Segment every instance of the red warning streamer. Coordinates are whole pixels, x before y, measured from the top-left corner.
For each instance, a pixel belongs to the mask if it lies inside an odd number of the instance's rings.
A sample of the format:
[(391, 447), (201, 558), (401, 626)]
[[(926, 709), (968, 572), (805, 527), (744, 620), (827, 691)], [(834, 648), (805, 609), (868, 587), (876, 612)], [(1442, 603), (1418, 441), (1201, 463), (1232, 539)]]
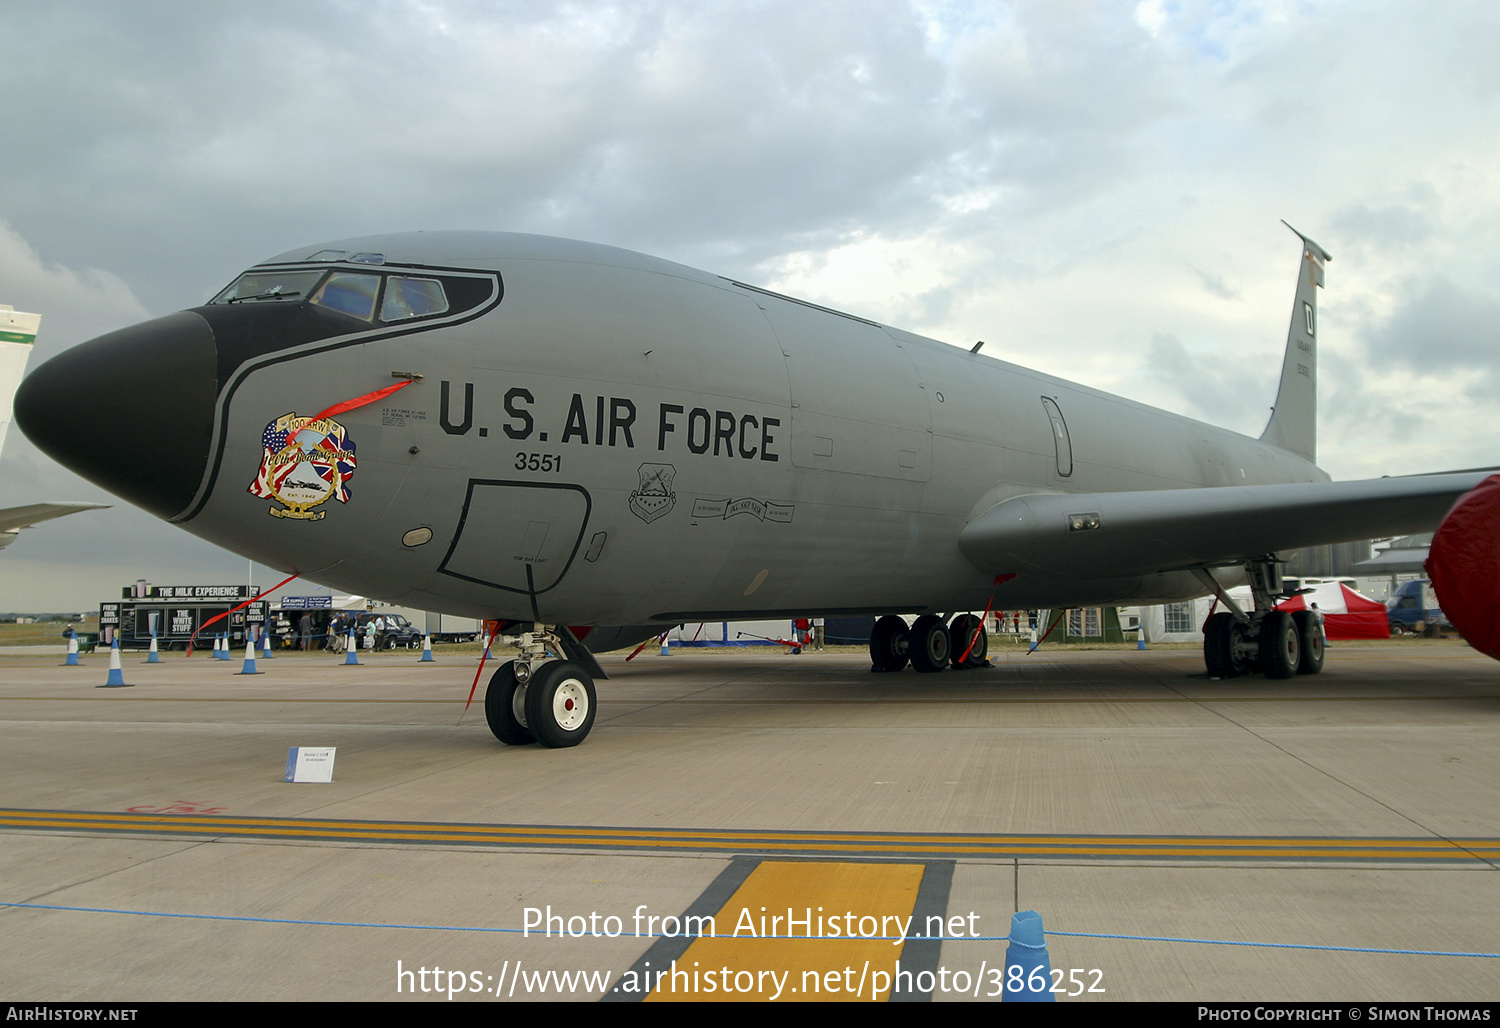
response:
[(659, 642), (665, 640), (668, 633), (664, 633), (659, 636), (649, 637), (640, 644), (636, 648), (626, 659), (627, 663), (640, 653), (654, 637)]
[[(984, 625), (993, 606), (993, 592), (983, 615), (975, 629), (959, 661), (960, 665), (966, 664), (970, 655), (981, 633), (984, 629)], [(1015, 573), (996, 575), (992, 586), (998, 586), (1016, 577)]]
[(395, 384), (336, 404), (319, 413), (310, 420), (314, 422), (364, 406), (384, 398), (413, 383), (416, 379), (408, 379)]
[(464, 709), (460, 716), (460, 722), (469, 709), (477, 689), (485, 664), (489, 657), (493, 640), (498, 633), (499, 627), (499, 622), (484, 621), (483, 626), (486, 642), (485, 648), (480, 658), (480, 662)]
[(1028, 657), (1033, 651), (1034, 653), (1058, 625), (1066, 614), (1067, 610), (1063, 608), (1046, 632), (1027, 652)]
[(294, 574), (283, 580), (283, 581), (217, 616), (204, 623), (195, 631), (190, 639), (186, 652), (186, 656), (191, 656), (195, 642), (196, 635), (212, 624), (247, 606), (297, 578), (298, 574)]
[(1220, 598), (1215, 594), (1212, 604), (1201, 629), (1202, 632), (1206, 633), (1206, 627), (1208, 620), (1212, 618)]

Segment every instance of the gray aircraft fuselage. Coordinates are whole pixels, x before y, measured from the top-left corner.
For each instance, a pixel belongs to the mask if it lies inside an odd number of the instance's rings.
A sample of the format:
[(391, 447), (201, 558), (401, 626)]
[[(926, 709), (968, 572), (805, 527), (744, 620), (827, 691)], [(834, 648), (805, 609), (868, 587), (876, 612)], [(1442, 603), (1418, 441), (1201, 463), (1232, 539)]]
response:
[[(1321, 482), (1328, 476), (1289, 450), (928, 339), (656, 259), (609, 247), (528, 235), (457, 232), (368, 237), (290, 251), (251, 270), (305, 274), (308, 290), (232, 297), (87, 342), (28, 379), (17, 407), (22, 428), (62, 462), (203, 538), (269, 566), (357, 594), (450, 614), (576, 625), (661, 624), (734, 617), (998, 609), (1170, 601), (1204, 593), (1203, 581), (1184, 569), (1101, 577), (1048, 571), (1044, 561), (978, 567), (957, 544), (964, 527), (1003, 500), (1041, 493), (1107, 493)], [(425, 315), (386, 309), (383, 292), (369, 315), (311, 302), (317, 273), (389, 293), (442, 282), (448, 308)], [(390, 396), (327, 418), (322, 447), (300, 466), (276, 428), (404, 379), (421, 376)], [(63, 391), (76, 398), (74, 428), (43, 408)], [(137, 387), (164, 399), (141, 410)]]

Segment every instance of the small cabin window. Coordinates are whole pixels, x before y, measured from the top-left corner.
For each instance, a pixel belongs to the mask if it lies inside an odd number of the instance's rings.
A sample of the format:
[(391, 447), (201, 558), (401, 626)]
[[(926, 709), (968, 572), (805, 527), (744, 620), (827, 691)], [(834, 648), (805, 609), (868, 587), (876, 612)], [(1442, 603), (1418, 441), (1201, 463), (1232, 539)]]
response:
[(1056, 466), (1058, 475), (1062, 477), (1069, 477), (1073, 469), (1073, 458), (1069, 433), (1061, 411), (1054, 399), (1043, 396), (1041, 401), (1050, 423), (1055, 447)]

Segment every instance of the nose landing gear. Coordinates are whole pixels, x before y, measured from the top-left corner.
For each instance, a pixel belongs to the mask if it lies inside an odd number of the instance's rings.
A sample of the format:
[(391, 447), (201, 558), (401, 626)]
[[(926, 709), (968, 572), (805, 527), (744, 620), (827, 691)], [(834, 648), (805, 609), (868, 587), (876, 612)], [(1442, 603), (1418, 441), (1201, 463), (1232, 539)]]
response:
[(548, 748), (564, 748), (579, 745), (588, 735), (594, 722), (597, 708), (596, 689), (591, 675), (580, 663), (551, 655), (567, 653), (563, 643), (548, 626), (536, 625), (520, 636), (521, 657), (503, 663), (491, 678), (485, 697), (486, 719), (494, 737), (508, 745), (524, 745), (535, 741)]

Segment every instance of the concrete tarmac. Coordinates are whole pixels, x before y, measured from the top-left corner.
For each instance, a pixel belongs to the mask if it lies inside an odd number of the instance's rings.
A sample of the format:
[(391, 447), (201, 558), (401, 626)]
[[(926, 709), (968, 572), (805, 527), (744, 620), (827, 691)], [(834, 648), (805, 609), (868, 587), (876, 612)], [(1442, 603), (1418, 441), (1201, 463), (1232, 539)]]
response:
[[(282, 1000), (550, 1000), (695, 998), (1000, 1000), (1012, 913), (1039, 911), (1063, 1001), (1496, 1001), (1500, 988), (1500, 666), (1459, 643), (1331, 646), (1324, 674), (1277, 683), (1254, 677), (1212, 683), (1193, 650), (1000, 652), (986, 671), (873, 675), (861, 655), (766, 652), (607, 655), (595, 729), (578, 749), (504, 748), (489, 735), (479, 693), (462, 714), (478, 663), (471, 657), (382, 654), (345, 668), (336, 655), (279, 656), (238, 677), (242, 661), (124, 654), (125, 689), (105, 689), (107, 652), (62, 668), (62, 654), (0, 654), (0, 921), (0, 998), (25, 1001)], [(321, 785), (282, 782), (289, 746), (337, 746), (334, 781)]]

